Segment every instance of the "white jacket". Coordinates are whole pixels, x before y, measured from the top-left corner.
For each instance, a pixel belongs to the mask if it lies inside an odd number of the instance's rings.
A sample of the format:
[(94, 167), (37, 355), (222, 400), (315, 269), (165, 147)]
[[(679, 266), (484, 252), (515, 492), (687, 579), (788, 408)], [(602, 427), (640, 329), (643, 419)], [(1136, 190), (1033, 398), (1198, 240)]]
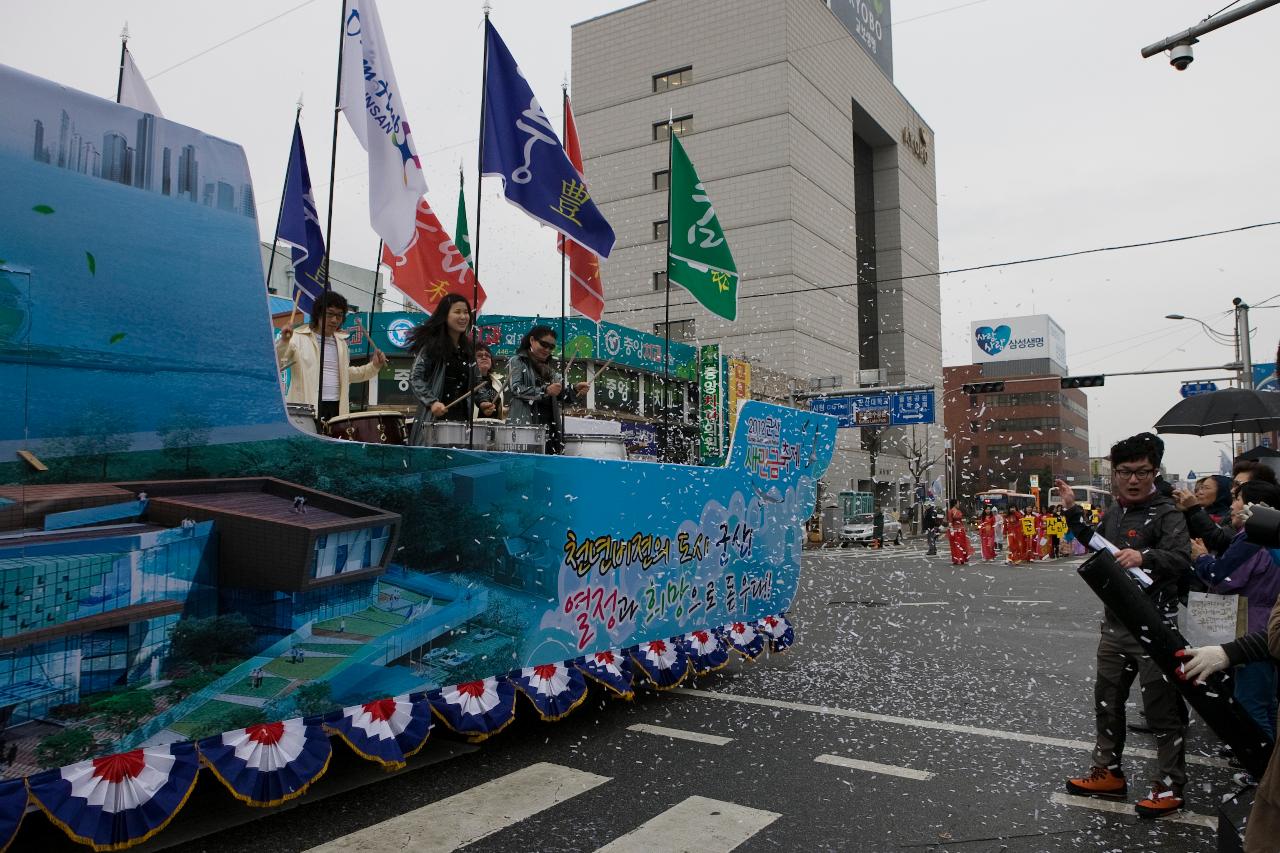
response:
[[(320, 353), (316, 335), (308, 323), (294, 329), (289, 342), (279, 337), (274, 345), (280, 370), (294, 369), (285, 402), (305, 404), (317, 407)], [(380, 366), (374, 361), (357, 367), (350, 367), (350, 356), (346, 332), (337, 332), (336, 339), (338, 356), (339, 414), (346, 415), (350, 413), (348, 390), (350, 383), (369, 381), (377, 375)]]

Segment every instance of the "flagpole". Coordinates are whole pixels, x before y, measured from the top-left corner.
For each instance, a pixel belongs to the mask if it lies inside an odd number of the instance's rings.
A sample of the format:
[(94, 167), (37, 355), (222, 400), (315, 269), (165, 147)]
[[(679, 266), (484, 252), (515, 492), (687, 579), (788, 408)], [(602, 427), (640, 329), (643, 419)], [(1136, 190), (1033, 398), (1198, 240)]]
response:
[[(473, 293), (472, 306), (473, 317), (471, 327), (473, 349), (478, 336), (476, 321), (478, 314), (477, 308), (480, 247), (482, 231), (481, 218), (482, 213), (485, 122), (487, 95), (488, 40), (488, 31), (490, 3), (486, 0), (483, 6), (484, 20), (484, 45), (482, 53), (482, 75), (480, 121), (477, 172), (477, 222), (475, 236), (471, 246), (472, 252)], [(473, 430), (474, 405), (469, 405), (467, 410), (468, 432), (468, 447), (473, 447)]]
[(668, 133), (668, 165), (667, 238), (664, 335), (663, 372), (663, 420), (662, 441), (660, 447), (660, 457), (663, 462), (668, 461), (669, 452), (670, 406), (670, 361), (669, 357), (670, 335), (670, 291), (672, 224), (672, 171), (674, 138), (673, 112), (669, 112)]
[[(336, 152), (341, 104), (342, 74), (342, 59), (347, 13), (347, 0), (343, 0), (339, 31), (338, 54), (331, 150), (329, 193), (325, 239), (325, 251), (321, 266), (323, 278), (324, 297), (330, 293), (330, 277), (328, 272), (331, 254), (331, 238), (333, 217), (336, 173)], [(319, 325), (319, 368), (317, 380), (317, 405), (316, 416), (319, 421), (323, 401), (324, 355), (325, 354), (324, 333), (326, 319), (322, 314)], [(316, 321), (316, 313), (313, 305), (312, 322)]]
[(120, 35), (121, 43), (121, 49), (119, 65), (117, 90), (116, 97), (116, 102), (119, 103), (122, 95), (123, 76), (124, 72), (127, 48), (127, 42), (129, 37), (127, 21), (126, 21)]
[[(560, 345), (561, 349), (560, 358), (562, 374), (565, 370), (565, 358), (567, 342), (566, 329), (566, 319), (567, 313), (566, 300), (567, 278), (567, 252), (568, 248), (567, 239), (564, 235), (560, 235), (558, 240), (561, 253), (561, 283)], [(567, 82), (563, 82), (562, 87), (562, 139), (567, 139), (567, 121), (568, 109)], [(564, 374), (563, 378), (566, 384), (570, 379)]]
[[(283, 214), (287, 196), (289, 179), (289, 169), (287, 164), (276, 225), (271, 246), (271, 252), (266, 279), (266, 287), (270, 287), (277, 250), (279, 232), (282, 224)], [(300, 114), (302, 106), (302, 94), (301, 92), (296, 106), (295, 121), (295, 130), (294, 137), (296, 138), (300, 131)], [(291, 163), (293, 154), (291, 138), (291, 145), (289, 163)]]
[(372, 295), (370, 307), (370, 327), (372, 327), (372, 313), (377, 309), (378, 290), (380, 275), (380, 268), (384, 245), (384, 241), (380, 238), (373, 268), (373, 276)]

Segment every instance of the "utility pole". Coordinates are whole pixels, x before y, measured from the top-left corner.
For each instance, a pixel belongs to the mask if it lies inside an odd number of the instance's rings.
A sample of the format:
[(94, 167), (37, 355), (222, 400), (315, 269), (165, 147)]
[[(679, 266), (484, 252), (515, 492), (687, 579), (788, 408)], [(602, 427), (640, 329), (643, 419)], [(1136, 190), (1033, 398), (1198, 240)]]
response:
[(1241, 298), (1237, 297), (1232, 300), (1235, 307), (1235, 332), (1237, 343), (1237, 351), (1240, 364), (1240, 387), (1250, 389), (1254, 388), (1250, 342), (1249, 307)]

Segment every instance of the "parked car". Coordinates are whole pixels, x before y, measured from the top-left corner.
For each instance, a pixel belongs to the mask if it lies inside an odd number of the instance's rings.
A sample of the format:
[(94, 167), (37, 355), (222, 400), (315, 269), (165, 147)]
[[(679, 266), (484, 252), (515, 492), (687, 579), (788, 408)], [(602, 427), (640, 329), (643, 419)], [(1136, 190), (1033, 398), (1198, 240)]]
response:
[[(854, 543), (866, 545), (872, 541), (874, 529), (873, 513), (864, 513), (853, 516), (853, 520), (842, 527), (840, 535), (840, 542), (843, 547)], [(901, 523), (886, 514), (884, 522), (883, 542), (891, 542), (896, 545), (901, 544), (902, 538)]]

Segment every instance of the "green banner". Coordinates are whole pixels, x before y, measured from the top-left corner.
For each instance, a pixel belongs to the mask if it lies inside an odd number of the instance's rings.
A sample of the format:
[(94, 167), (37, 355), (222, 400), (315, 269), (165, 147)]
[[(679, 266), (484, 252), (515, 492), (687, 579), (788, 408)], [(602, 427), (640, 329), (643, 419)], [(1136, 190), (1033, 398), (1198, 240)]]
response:
[(719, 344), (700, 346), (698, 381), (700, 453), (703, 464), (717, 464), (723, 455), (722, 426), (722, 370)]

